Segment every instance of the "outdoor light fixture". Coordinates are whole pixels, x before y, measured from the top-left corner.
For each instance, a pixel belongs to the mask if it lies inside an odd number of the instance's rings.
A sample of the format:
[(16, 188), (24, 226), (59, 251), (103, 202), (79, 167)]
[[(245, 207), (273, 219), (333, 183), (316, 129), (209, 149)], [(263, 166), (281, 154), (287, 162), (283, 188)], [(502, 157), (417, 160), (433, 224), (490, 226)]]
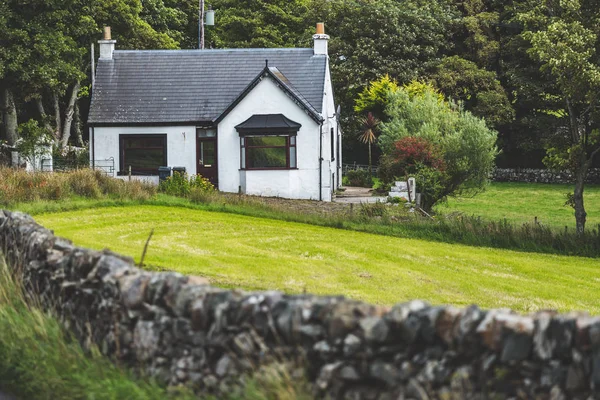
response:
[(215, 11), (213, 10), (212, 9), (210, 5), (209, 4), (208, 9), (205, 14), (205, 25), (208, 26), (214, 26), (215, 24)]

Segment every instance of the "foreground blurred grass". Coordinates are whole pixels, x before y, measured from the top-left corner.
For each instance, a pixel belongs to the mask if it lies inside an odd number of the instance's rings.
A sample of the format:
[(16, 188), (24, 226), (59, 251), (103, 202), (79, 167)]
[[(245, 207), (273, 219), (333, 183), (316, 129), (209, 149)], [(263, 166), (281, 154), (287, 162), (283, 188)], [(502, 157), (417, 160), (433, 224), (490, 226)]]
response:
[[(85, 353), (78, 343), (63, 331), (58, 321), (35, 306), (35, 300), (27, 301), (19, 284), (9, 273), (5, 264), (0, 257), (0, 387), (23, 399), (163, 399), (172, 396), (154, 383), (136, 379), (129, 373), (118, 368), (105, 358), (94, 347), (89, 355)], [(179, 393), (176, 397), (180, 399), (192, 398), (191, 394)]]

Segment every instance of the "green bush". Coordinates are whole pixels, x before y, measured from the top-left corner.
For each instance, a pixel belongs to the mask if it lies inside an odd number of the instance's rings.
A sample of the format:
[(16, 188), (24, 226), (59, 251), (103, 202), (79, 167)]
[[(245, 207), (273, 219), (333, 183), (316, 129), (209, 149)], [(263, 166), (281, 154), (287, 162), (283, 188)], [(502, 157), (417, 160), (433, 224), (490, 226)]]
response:
[(187, 174), (185, 173), (174, 172), (172, 176), (169, 177), (165, 180), (160, 182), (159, 187), (159, 191), (169, 195), (183, 197), (189, 197), (192, 192), (211, 192), (215, 190), (214, 186), (210, 182), (207, 178), (205, 178), (200, 175), (196, 175), (189, 178)]
[[(390, 181), (397, 173), (401, 177), (405, 177), (407, 173), (421, 175), (422, 184), (418, 186), (419, 193), (427, 184), (435, 187), (426, 194), (422, 207), (429, 212), (433, 205), (449, 196), (475, 193), (483, 189), (487, 183), (498, 152), (496, 146), (497, 132), (487, 127), (485, 120), (476, 117), (456, 104), (446, 101), (432, 86), (416, 83), (411, 84), (391, 93), (386, 111), (389, 121), (383, 124), (379, 144), (384, 154), (382, 162), (386, 177), (379, 175), (382, 179)], [(422, 171), (415, 161), (427, 168)], [(400, 165), (393, 166), (393, 161)], [(433, 169), (439, 171), (434, 174)]]
[(372, 187), (373, 183), (373, 179), (371, 174), (366, 170), (350, 170), (346, 174), (347, 181), (349, 186), (366, 187)]

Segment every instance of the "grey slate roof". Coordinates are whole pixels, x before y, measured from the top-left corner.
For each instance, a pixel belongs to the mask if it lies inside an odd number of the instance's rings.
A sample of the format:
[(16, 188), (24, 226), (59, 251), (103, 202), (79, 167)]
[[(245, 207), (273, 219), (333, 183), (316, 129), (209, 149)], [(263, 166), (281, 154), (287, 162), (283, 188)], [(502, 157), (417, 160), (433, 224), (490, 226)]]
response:
[(88, 120), (89, 124), (124, 124), (206, 122), (216, 120), (244, 91), (248, 86), (265, 68), (265, 60), (268, 60), (270, 72), (274, 75), (311, 110), (321, 113), (326, 69), (326, 56), (313, 54), (313, 49), (287, 49), (178, 50), (168, 51), (114, 51), (113, 60), (100, 60), (97, 67), (96, 81)]

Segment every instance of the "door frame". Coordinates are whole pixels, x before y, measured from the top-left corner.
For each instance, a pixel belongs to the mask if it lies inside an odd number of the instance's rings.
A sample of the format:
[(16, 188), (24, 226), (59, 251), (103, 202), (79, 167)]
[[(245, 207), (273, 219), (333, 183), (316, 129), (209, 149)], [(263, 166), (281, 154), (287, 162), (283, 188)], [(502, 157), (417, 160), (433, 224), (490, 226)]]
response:
[[(213, 183), (216, 189), (219, 190), (219, 169), (218, 150), (219, 136), (217, 127), (196, 127), (195, 133), (196, 143), (196, 156), (195, 160), (196, 166), (196, 174), (200, 174), (199, 167), (200, 143), (202, 141), (213, 141), (215, 144), (215, 161), (214, 165), (215, 171), (215, 182)], [(215, 129), (215, 137), (206, 137), (202, 138), (198, 137), (198, 130), (205, 130), (208, 129)]]

